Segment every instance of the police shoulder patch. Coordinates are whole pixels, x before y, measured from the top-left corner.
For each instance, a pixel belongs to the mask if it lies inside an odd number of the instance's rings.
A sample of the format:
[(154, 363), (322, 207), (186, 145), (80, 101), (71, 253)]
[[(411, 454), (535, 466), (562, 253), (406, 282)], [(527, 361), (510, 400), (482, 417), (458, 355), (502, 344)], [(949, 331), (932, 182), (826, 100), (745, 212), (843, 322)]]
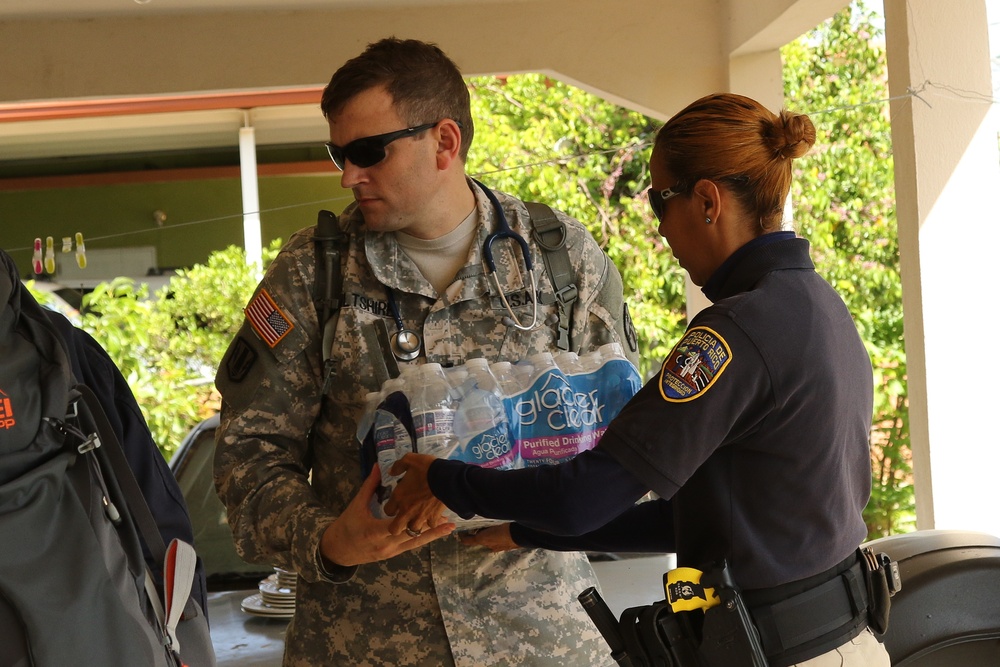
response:
[(662, 366), (659, 383), (661, 395), (667, 402), (684, 402), (692, 400), (705, 393), (725, 370), (731, 359), (731, 350), (721, 335), (709, 328), (700, 326), (689, 329), (672, 350)]

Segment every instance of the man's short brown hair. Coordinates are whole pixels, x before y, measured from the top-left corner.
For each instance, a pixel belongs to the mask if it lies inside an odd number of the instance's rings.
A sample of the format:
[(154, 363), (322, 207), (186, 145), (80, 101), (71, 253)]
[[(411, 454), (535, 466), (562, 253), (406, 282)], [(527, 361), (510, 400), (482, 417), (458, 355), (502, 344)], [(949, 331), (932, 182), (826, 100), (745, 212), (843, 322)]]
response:
[(348, 61), (336, 71), (323, 92), (320, 106), (324, 116), (328, 119), (340, 112), (347, 103), (358, 94), (375, 87), (384, 87), (391, 97), (396, 110), (410, 127), (447, 118), (455, 120), (461, 127), (462, 139), (460, 153), (462, 160), (466, 159), (474, 133), (469, 92), (468, 87), (457, 66), (436, 44), (414, 40), (402, 40), (392, 37), (372, 43), (358, 56)]

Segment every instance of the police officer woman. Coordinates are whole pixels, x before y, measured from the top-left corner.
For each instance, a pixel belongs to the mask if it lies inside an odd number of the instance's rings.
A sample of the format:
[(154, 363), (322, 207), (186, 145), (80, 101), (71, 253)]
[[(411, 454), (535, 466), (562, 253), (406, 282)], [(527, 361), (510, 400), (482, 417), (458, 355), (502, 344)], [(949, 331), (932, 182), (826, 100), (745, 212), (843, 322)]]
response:
[[(888, 654), (868, 628), (865, 599), (850, 582), (858, 565), (858, 547), (867, 535), (862, 513), (870, 494), (869, 431), (874, 396), (871, 363), (843, 300), (814, 270), (807, 241), (782, 228), (782, 212), (791, 182), (791, 160), (805, 154), (815, 141), (815, 128), (807, 116), (783, 111), (777, 116), (752, 99), (733, 94), (712, 94), (691, 104), (668, 121), (658, 134), (651, 158), (649, 200), (673, 254), (713, 304), (697, 315), (654, 377), (617, 416), (595, 449), (559, 466), (500, 472), (411, 453), (394, 470), (408, 472), (386, 509), (397, 512), (395, 530), (438, 523), (442, 504), (464, 517), (476, 514), (515, 522), (483, 531), (469, 541), (496, 549), (528, 546), (561, 549), (676, 552), (678, 566), (703, 568), (725, 560), (749, 607), (771, 667), (794, 665), (889, 665)], [(632, 506), (651, 489), (659, 499)]]

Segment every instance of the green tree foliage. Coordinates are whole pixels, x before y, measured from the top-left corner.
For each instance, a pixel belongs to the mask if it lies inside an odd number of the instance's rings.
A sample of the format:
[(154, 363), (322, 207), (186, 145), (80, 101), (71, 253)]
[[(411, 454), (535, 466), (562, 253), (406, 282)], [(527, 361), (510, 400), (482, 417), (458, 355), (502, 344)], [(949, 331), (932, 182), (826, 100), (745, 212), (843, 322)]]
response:
[(810, 240), (817, 269), (844, 297), (871, 356), (875, 372), (875, 411), (872, 435), (873, 465), (873, 494), (865, 515), (871, 538), (912, 529), (914, 503), (911, 474), (906, 395), (906, 364), (903, 341), (902, 296), (899, 269), (885, 52), (875, 12), (856, 0), (851, 6), (783, 49), (786, 107), (809, 114), (817, 129), (816, 149), (796, 163), (792, 194), (799, 233)]
[[(232, 246), (209, 256), (208, 263), (178, 272), (165, 287), (150, 295), (146, 286), (125, 278), (102, 284), (84, 298), (84, 310), (80, 326), (89, 332), (103, 345), (129, 382), (160, 450), (168, 459), (190, 428), (218, 409), (213, 383), (215, 372), (226, 348), (244, 320), (242, 310), (259, 279), (255, 270), (246, 264), (243, 249)], [(280, 241), (274, 241), (264, 254), (265, 266), (276, 254)]]

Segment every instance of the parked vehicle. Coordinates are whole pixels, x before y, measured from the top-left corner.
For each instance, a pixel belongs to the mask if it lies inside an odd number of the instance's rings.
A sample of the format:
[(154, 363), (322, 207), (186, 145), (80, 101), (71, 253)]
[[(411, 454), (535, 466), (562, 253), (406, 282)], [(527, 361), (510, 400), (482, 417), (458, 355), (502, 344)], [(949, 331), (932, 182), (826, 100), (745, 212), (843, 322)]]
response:
[(208, 589), (208, 616), (218, 667), (276, 667), (281, 665), (288, 616), (251, 614), (243, 610), (244, 601), (260, 593), (260, 583), (276, 573), (272, 568), (246, 563), (236, 553), (224, 506), (215, 493), (212, 471), (218, 416), (213, 416), (192, 429), (169, 462), (187, 503), (193, 526), (195, 546), (205, 566)]
[(22, 280), (23, 283), (41, 305), (62, 314), (75, 325), (80, 324), (80, 309), (82, 305), (82, 292), (65, 286), (61, 284), (39, 280)]
[(889, 625), (884, 641), (892, 660), (893, 667), (936, 667), (1000, 665), (1000, 537), (978, 532), (950, 530), (923, 530), (874, 540), (867, 545), (877, 552), (885, 552), (898, 563), (903, 588), (892, 598)]

